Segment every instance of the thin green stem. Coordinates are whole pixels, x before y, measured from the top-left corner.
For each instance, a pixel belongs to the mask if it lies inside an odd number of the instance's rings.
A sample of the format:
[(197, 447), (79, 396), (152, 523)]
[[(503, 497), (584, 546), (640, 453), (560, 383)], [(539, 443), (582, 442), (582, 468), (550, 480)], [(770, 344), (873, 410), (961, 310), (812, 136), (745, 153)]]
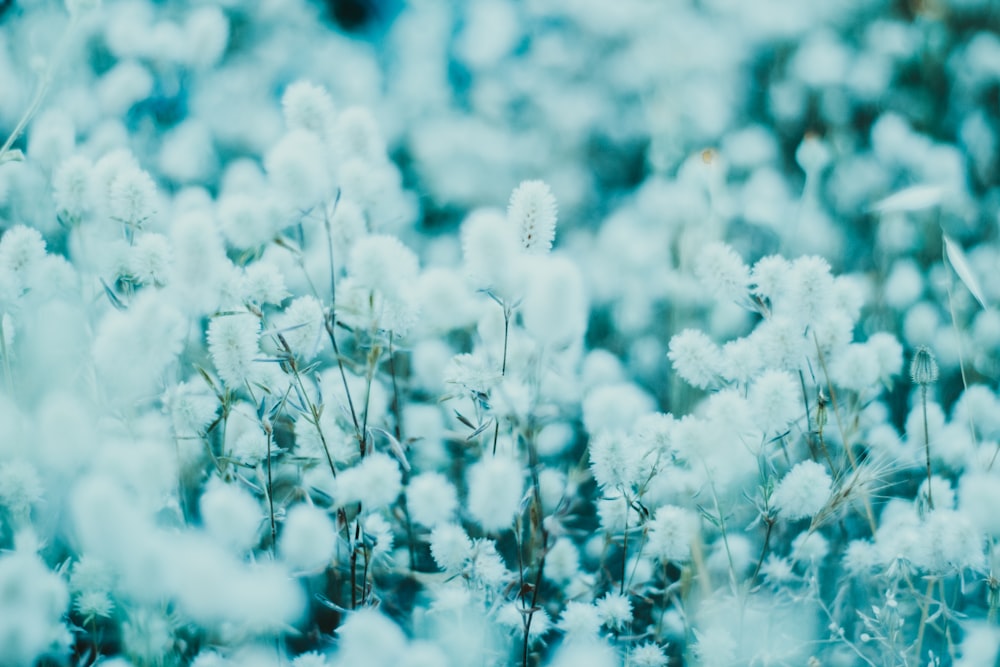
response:
[(627, 495), (623, 493), (623, 497), (625, 501), (626, 505), (624, 516), (623, 541), (623, 547), (621, 571), (620, 594), (623, 596), (626, 582), (627, 562), (628, 524), (629, 511), (631, 508), (631, 502)]
[(927, 493), (928, 509), (933, 511), (932, 488), (932, 478), (931, 459), (929, 447), (929, 433), (927, 409), (927, 384), (921, 385), (921, 396), (923, 419), (923, 425), (926, 463), (927, 485)]
[(273, 497), (273, 482), (271, 456), (272, 448), (272, 429), (266, 428), (266, 441), (267, 445), (266, 460), (267, 488), (267, 497), (269, 509), (269, 516), (271, 536), (271, 546), (272, 556), (276, 555), (276, 524)]
[(748, 590), (752, 590), (754, 586), (769, 548), (770, 539), (772, 535), (775, 520), (769, 517), (765, 517), (764, 521), (766, 528), (763, 546), (752, 575), (749, 581)]
[[(504, 319), (504, 337), (502, 357), (501, 377), (505, 377), (507, 363), (509, 334), (509, 328), (511, 313), (510, 309), (505, 305), (503, 305)], [(495, 417), (495, 425), (492, 450), (493, 455), (496, 455), (499, 432), (499, 419)]]

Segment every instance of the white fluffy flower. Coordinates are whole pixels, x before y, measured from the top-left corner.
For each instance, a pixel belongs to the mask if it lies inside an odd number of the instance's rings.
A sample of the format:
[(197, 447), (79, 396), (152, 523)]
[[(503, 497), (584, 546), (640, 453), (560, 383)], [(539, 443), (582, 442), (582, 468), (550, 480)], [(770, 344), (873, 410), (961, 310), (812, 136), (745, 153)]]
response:
[(172, 266), (172, 247), (170, 242), (164, 235), (148, 233), (139, 237), (135, 242), (128, 260), (129, 273), (142, 284), (162, 286), (168, 283)]
[(310, 651), (299, 655), (294, 658), (291, 663), (291, 667), (328, 667), (329, 663), (323, 655), (317, 652)]
[(431, 554), (439, 568), (446, 572), (453, 573), (461, 570), (466, 560), (470, 557), (472, 549), (472, 542), (464, 530), (457, 524), (443, 523), (436, 526), (430, 534), (430, 546)]
[(470, 557), (467, 566), (468, 574), (477, 585), (489, 588), (497, 588), (508, 579), (509, 574), (503, 561), (496, 548), (496, 544), (492, 539), (480, 538), (473, 541)]
[(486, 393), (499, 382), (501, 377), (499, 368), (484, 355), (479, 353), (462, 353), (451, 358), (443, 373), (443, 379), (446, 384), (455, 385), (471, 392)]
[(402, 489), (402, 475), (395, 460), (382, 453), (375, 453), (366, 457), (358, 464), (341, 472), (337, 478), (337, 502), (341, 505), (361, 502), (367, 510), (372, 510), (387, 506), (396, 500)]
[(630, 653), (628, 665), (631, 667), (666, 667), (668, 663), (667, 656), (661, 647), (651, 642), (646, 642), (634, 648)]
[(794, 372), (799, 370), (804, 361), (806, 353), (809, 349), (802, 325), (796, 320), (781, 316), (775, 316), (764, 321), (754, 330), (750, 337), (756, 347), (762, 367), (780, 368)]
[(803, 461), (794, 466), (779, 482), (771, 497), (771, 503), (781, 517), (791, 520), (812, 517), (826, 505), (831, 493), (832, 481), (826, 469), (820, 464), (813, 461)]
[(289, 204), (304, 210), (323, 202), (332, 192), (332, 184), (322, 150), (322, 142), (317, 135), (306, 130), (299, 129), (290, 131), (268, 152), (264, 162), (267, 173), (271, 182)]
[(74, 606), (81, 615), (86, 618), (99, 617), (110, 618), (115, 607), (114, 603), (108, 593), (104, 591), (86, 591), (77, 596)]
[(555, 198), (547, 184), (541, 180), (522, 181), (511, 195), (507, 212), (508, 220), (518, 229), (521, 247), (529, 253), (546, 253), (551, 247), (554, 239), (557, 219), (557, 206)]
[(321, 87), (306, 81), (301, 80), (292, 83), (285, 89), (281, 102), (286, 126), (292, 130), (300, 129), (309, 131), (323, 137), (329, 130), (334, 120), (335, 110), (333, 102), (326, 90)]
[(750, 272), (740, 257), (728, 244), (713, 242), (704, 247), (695, 260), (694, 271), (696, 276), (714, 297), (723, 300), (728, 300), (743, 303), (747, 297), (750, 281)]
[(334, 523), (326, 512), (312, 505), (298, 504), (290, 509), (282, 527), (279, 543), (279, 549), (282, 559), (295, 570), (311, 572), (323, 569), (330, 563), (336, 548), (337, 535)]
[(783, 257), (779, 255), (771, 255), (762, 258), (754, 264), (751, 277), (754, 293), (764, 298), (774, 300), (784, 293), (787, 286), (791, 264)]
[(596, 605), (603, 624), (610, 629), (615, 630), (624, 630), (632, 620), (633, 616), (632, 611), (632, 606), (628, 596), (612, 592), (610, 592), (597, 601)]
[(563, 257), (544, 257), (532, 265), (531, 278), (521, 309), (525, 329), (539, 342), (560, 346), (567, 345), (583, 337), (587, 327), (589, 312), (587, 294), (582, 276), (575, 263)]
[(891, 378), (901, 373), (903, 364), (903, 349), (896, 337), (891, 334), (880, 332), (872, 335), (867, 342), (867, 346), (873, 350), (877, 362), (878, 374), (882, 382), (888, 383)]
[(921, 538), (914, 546), (912, 559), (915, 564), (933, 573), (939, 573), (965, 569), (977, 570), (985, 566), (984, 537), (964, 512), (947, 509), (936, 509), (927, 516), (920, 534)]
[(602, 618), (598, 608), (591, 604), (574, 601), (569, 601), (565, 607), (558, 623), (558, 627), (566, 634), (567, 640), (585, 640), (597, 637), (602, 623)]
[(651, 396), (634, 384), (621, 382), (597, 387), (588, 393), (583, 402), (582, 408), (584, 427), (592, 437), (603, 430), (619, 430), (626, 431), (632, 427), (637, 419), (655, 410), (655, 402)]
[(248, 491), (234, 484), (227, 484), (214, 477), (207, 485), (199, 500), (199, 507), (205, 531), (222, 544), (238, 552), (247, 551), (258, 542), (258, 534), (262, 524), (263, 514), (259, 503)]
[(348, 261), (348, 274), (362, 289), (376, 291), (389, 298), (397, 298), (416, 280), (419, 269), (417, 256), (396, 237), (389, 235), (371, 235), (357, 241), (351, 251)]
[(270, 199), (253, 193), (236, 192), (223, 195), (219, 198), (217, 210), (221, 230), (230, 243), (240, 249), (258, 247), (272, 240), (276, 234), (281, 220)]
[(258, 338), (260, 330), (260, 320), (249, 314), (222, 315), (213, 319), (209, 325), (207, 335), (209, 351), (220, 377), (230, 387), (241, 387), (246, 380), (254, 375), (255, 370), (254, 365), (258, 352)]
[(642, 450), (630, 441), (624, 433), (615, 431), (603, 431), (591, 439), (589, 446), (591, 472), (602, 489), (621, 489), (628, 490), (640, 483), (642, 472)]
[(807, 256), (799, 258), (792, 262), (785, 286), (785, 293), (779, 303), (774, 304), (776, 310), (780, 309), (782, 313), (797, 320), (803, 324), (814, 323), (833, 307), (834, 283), (829, 264), (823, 258), (816, 256)]
[[(504, 605), (497, 611), (496, 618), (497, 623), (505, 628), (516, 636), (523, 636), (525, 612), (520, 602), (512, 602)], [(546, 634), (551, 628), (551, 620), (544, 608), (535, 608), (531, 615), (530, 639), (534, 642)]]
[(686, 562), (690, 556), (691, 545), (695, 537), (697, 529), (697, 518), (688, 510), (674, 506), (662, 506), (656, 512), (654, 516), (649, 522), (649, 534), (646, 548), (650, 556), (654, 557), (664, 562)]
[(799, 384), (791, 374), (786, 371), (769, 369), (757, 376), (750, 388), (748, 396), (756, 424), (767, 434), (780, 433), (795, 419), (804, 411)]
[(111, 183), (108, 192), (109, 212), (112, 218), (129, 226), (138, 227), (153, 215), (156, 204), (156, 187), (150, 175), (144, 170), (133, 167), (122, 169)]
[(289, 295), (286, 287), (284, 275), (274, 264), (262, 261), (257, 261), (244, 268), (239, 279), (239, 289), (242, 301), (257, 304), (278, 304)]
[(321, 304), (314, 296), (306, 295), (293, 300), (280, 315), (275, 318), (275, 329), (286, 341), (293, 352), (304, 361), (309, 362), (316, 356), (322, 338), (325, 313)]
[(43, 497), (44, 489), (36, 467), (24, 460), (14, 459), (0, 464), (0, 506), (6, 507), (11, 514), (19, 520), (27, 518), (32, 506), (39, 502)]
[(31, 273), (40, 265), (46, 255), (46, 244), (40, 233), (36, 229), (22, 225), (15, 225), (6, 230), (0, 238), (0, 267), (11, 272), (25, 282), (30, 282)]
[(676, 372), (686, 381), (694, 387), (705, 389), (714, 383), (721, 374), (722, 354), (720, 348), (701, 331), (693, 329), (686, 329), (671, 338), (668, 356), (671, 361)]
[(500, 299), (512, 299), (518, 296), (521, 288), (520, 263), (520, 254), (517, 238), (500, 212), (492, 209), (478, 209), (471, 212), (462, 223), (460, 232), (465, 269), (476, 288), (492, 290)]
[(546, 579), (560, 585), (564, 585), (578, 574), (580, 566), (580, 556), (578, 548), (571, 540), (565, 537), (560, 537), (552, 544), (546, 555), (543, 572)]
[(484, 458), (469, 468), (467, 475), (468, 497), (468, 510), (472, 517), (488, 532), (498, 532), (510, 527), (512, 521), (520, 506), (524, 484), (522, 471), (519, 465), (512, 459), (500, 456)]
[(795, 562), (806, 564), (818, 564), (828, 555), (830, 550), (829, 541), (821, 534), (817, 532), (803, 531), (792, 541), (791, 548), (791, 557)]
[(69, 594), (65, 583), (61, 577), (51, 571), (36, 555), (24, 549), (0, 554), (0, 590), (4, 591), (0, 599), (0, 645), (3, 649), (4, 664), (17, 665), (32, 665), (52, 647), (53, 640), (66, 631), (60, 620), (69, 606)]
[(71, 156), (62, 162), (55, 172), (52, 179), (53, 189), (53, 197), (58, 212), (63, 219), (70, 223), (78, 222), (94, 209), (97, 195), (92, 177), (93, 171), (93, 165), (87, 158), (80, 156)]
[(356, 106), (348, 108), (341, 112), (334, 123), (331, 141), (339, 157), (344, 160), (357, 159), (369, 163), (377, 163), (385, 159), (385, 144), (376, 120), (370, 110)]
[(858, 392), (863, 391), (878, 383), (880, 376), (880, 364), (874, 348), (865, 344), (852, 343), (840, 349), (830, 362), (830, 374), (832, 382), (845, 389)]
[(152, 292), (139, 294), (127, 311), (108, 311), (98, 325), (92, 348), (95, 365), (107, 387), (126, 400), (134, 400), (137, 394), (150, 391), (157, 382), (159, 375), (180, 355), (187, 330), (187, 320), (173, 307)]
[(407, 508), (411, 517), (416, 523), (426, 526), (433, 526), (450, 520), (453, 516), (458, 504), (457, 493), (454, 486), (444, 475), (434, 472), (427, 472), (412, 477), (406, 489)]
[(622, 533), (627, 526), (637, 526), (639, 519), (638, 512), (626, 498), (618, 492), (610, 491), (597, 501), (597, 510), (602, 528), (608, 533)]

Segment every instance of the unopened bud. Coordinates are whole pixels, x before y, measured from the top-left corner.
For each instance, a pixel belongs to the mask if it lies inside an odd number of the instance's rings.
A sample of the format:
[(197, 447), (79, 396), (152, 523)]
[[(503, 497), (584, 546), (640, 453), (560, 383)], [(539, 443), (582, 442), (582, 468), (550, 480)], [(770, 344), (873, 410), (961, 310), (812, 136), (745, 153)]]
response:
[(933, 384), (938, 380), (939, 374), (939, 370), (935, 357), (929, 348), (925, 346), (921, 346), (916, 350), (911, 363), (910, 372), (913, 383), (923, 386)]

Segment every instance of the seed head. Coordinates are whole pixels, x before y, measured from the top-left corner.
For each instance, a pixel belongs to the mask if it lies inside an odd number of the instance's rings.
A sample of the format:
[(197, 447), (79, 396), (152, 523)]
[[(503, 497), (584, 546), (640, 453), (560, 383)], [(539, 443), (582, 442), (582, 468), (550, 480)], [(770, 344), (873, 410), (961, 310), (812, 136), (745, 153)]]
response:
[(934, 384), (938, 380), (939, 374), (938, 364), (933, 353), (927, 346), (921, 346), (916, 350), (911, 363), (910, 372), (913, 383), (923, 386)]

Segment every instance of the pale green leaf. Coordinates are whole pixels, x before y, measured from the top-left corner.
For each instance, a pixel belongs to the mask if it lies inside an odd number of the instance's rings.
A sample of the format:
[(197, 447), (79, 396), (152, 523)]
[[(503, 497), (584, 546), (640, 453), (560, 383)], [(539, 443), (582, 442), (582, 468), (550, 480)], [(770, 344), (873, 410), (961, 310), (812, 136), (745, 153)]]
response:
[(964, 252), (961, 247), (946, 234), (943, 237), (947, 259), (950, 264), (959, 278), (982, 307), (984, 309), (988, 308), (978, 281), (967, 260)]

